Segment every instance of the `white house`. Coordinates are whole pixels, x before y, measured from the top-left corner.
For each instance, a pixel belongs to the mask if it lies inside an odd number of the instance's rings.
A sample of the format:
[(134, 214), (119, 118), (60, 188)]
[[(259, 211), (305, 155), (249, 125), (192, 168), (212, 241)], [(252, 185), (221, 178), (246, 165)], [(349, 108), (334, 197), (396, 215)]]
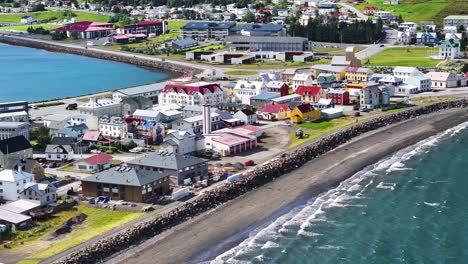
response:
[(360, 103), (361, 107), (364, 107), (368, 109), (372, 109), (385, 105), (389, 104), (390, 100), (390, 97), (388, 92), (385, 88), (381, 89), (379, 84), (367, 84), (360, 92)]
[(452, 39), (448, 39), (450, 40), (445, 40), (440, 44), (439, 49), (439, 57), (445, 59), (455, 59), (460, 57), (460, 43), (458, 40)]
[(30, 16), (23, 16), (22, 18), (21, 16), (20, 23), (23, 24), (29, 24), (36, 23), (37, 21), (37, 20)]
[(20, 199), (21, 197), (20, 193), (28, 183), (33, 183), (35, 182), (33, 174), (22, 171), (21, 167), (19, 167), (19, 170), (12, 170), (8, 169), (6, 170), (0, 171), (0, 200), (7, 200), (14, 201)]
[(81, 114), (86, 114), (98, 117), (100, 117), (104, 115), (114, 116), (115, 115), (121, 115), (122, 111), (121, 108), (121, 104), (118, 102), (108, 98), (95, 99), (93, 96), (88, 103), (82, 104), (78, 106), (78, 109)]
[(418, 69), (414, 67), (398, 66), (393, 69), (393, 74), (394, 76), (400, 78), (404, 83), (407, 79), (407, 78), (411, 76), (422, 75), (422, 74)]
[(46, 160), (51, 161), (69, 161), (74, 159), (74, 152), (70, 145), (53, 145), (51, 144), (46, 146), (45, 154)]
[(252, 111), (247, 109), (242, 109), (244, 110), (240, 110), (233, 115), (233, 117), (241, 120), (245, 123), (243, 124), (250, 125), (255, 124), (257, 121), (257, 117), (256, 113)]
[(160, 104), (164, 105), (171, 104), (176, 104), (180, 106), (193, 105), (197, 105), (210, 104), (215, 105), (219, 103), (224, 102), (224, 93), (219, 84), (205, 82), (200, 82), (185, 84), (167, 84), (161, 92), (161, 98)]
[(313, 80), (310, 74), (302, 73), (296, 73), (293, 78), (292, 81), (292, 87), (295, 91), (299, 86), (309, 86), (313, 84)]
[(40, 205), (43, 206), (56, 202), (57, 198), (56, 192), (58, 188), (51, 184), (47, 183), (41, 183), (27, 182), (20, 194), (21, 199), (24, 199), (40, 201)]
[(166, 151), (174, 153), (178, 155), (184, 155), (193, 153), (197, 151), (196, 139), (196, 135), (191, 130), (187, 129), (188, 130), (169, 130), (167, 134), (163, 143), (161, 144), (161, 148)]
[(52, 130), (57, 130), (67, 126), (70, 119), (70, 116), (68, 115), (56, 114), (52, 114), (44, 117), (43, 118), (43, 125), (48, 128)]
[[(203, 115), (197, 115), (199, 116), (195, 116), (177, 120), (172, 123), (172, 128), (174, 129), (181, 130), (185, 130), (190, 129), (194, 132), (197, 133), (201, 133), (203, 129)], [(221, 128), (222, 125), (222, 121), (218, 113), (211, 113), (211, 130), (213, 131)]]
[(420, 92), (430, 91), (431, 89), (431, 80), (426, 75), (422, 74), (420, 75), (411, 76), (407, 78), (405, 83), (408, 84), (416, 86)]
[(105, 137), (116, 138), (120, 138), (124, 137), (125, 132), (125, 128), (124, 123), (121, 117), (119, 117), (113, 116), (109, 118), (108, 116), (102, 116), (99, 120), (99, 132)]
[(237, 100), (246, 105), (250, 104), (250, 97), (258, 95), (267, 92), (267, 88), (265, 83), (263, 82), (257, 81), (253, 81), (239, 80), (234, 88), (234, 94)]
[(429, 72), (425, 75), (431, 80), (431, 84), (432, 88), (440, 88), (438, 89), (451, 88), (462, 87), (467, 85), (467, 79), (463, 76), (447, 72)]
[(108, 169), (112, 166), (112, 162), (113, 156), (105, 153), (99, 153), (99, 154), (80, 160), (74, 163), (74, 168), (78, 170), (80, 170), (92, 172)]

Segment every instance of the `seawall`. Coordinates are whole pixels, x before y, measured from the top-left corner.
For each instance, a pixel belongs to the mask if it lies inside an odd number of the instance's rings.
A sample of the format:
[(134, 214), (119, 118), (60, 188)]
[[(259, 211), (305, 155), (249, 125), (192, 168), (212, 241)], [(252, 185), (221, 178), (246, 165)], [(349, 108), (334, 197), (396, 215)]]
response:
[(238, 197), (250, 191), (268, 183), (283, 175), (298, 169), (309, 161), (329, 152), (365, 133), (390, 125), (447, 109), (462, 108), (468, 107), (468, 100), (463, 99), (456, 101), (437, 103), (379, 117), (349, 126), (321, 138), (295, 150), (284, 154), (268, 162), (257, 167), (252, 172), (244, 173), (237, 183), (227, 184), (213, 190), (208, 191), (198, 199), (187, 203), (170, 212), (150, 221), (133, 227), (114, 236), (102, 239), (96, 243), (73, 253), (58, 263), (94, 263), (103, 261), (108, 257), (122, 250), (127, 249), (157, 235), (166, 230)]
[(202, 70), (185, 64), (184, 65), (168, 61), (158, 58), (143, 58), (140, 56), (119, 52), (113, 52), (104, 50), (100, 50), (92, 48), (87, 49), (82, 47), (69, 45), (60, 43), (56, 43), (49, 41), (39, 40), (23, 37), (1, 33), (0, 34), (0, 42), (5, 44), (21, 46), (46, 50), (50, 51), (85, 56), (99, 59), (108, 60), (135, 65), (140, 67), (144, 67), (177, 74), (198, 74), (202, 72)]

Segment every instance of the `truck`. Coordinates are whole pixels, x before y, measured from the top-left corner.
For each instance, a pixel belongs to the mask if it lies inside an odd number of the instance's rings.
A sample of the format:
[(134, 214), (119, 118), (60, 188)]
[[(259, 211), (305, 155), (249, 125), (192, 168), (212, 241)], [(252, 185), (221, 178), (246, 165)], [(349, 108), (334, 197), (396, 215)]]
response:
[(173, 191), (172, 195), (172, 199), (177, 201), (178, 200), (182, 199), (190, 195), (190, 190), (187, 188), (180, 188), (178, 189)]

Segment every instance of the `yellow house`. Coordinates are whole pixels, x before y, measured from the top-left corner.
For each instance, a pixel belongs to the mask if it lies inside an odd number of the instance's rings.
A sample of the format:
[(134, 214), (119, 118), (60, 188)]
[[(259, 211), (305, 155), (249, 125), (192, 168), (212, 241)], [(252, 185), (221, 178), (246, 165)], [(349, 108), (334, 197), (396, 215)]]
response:
[(372, 72), (369, 68), (357, 67), (348, 67), (345, 75), (347, 81), (356, 82), (367, 82), (369, 76)]
[(309, 104), (302, 104), (297, 106), (292, 110), (290, 119), (292, 123), (302, 123), (306, 121), (310, 121), (317, 120), (321, 118), (321, 110), (319, 109), (315, 109)]
[(231, 102), (231, 103), (235, 102), (235, 90), (234, 90), (236, 83), (232, 82), (228, 83), (225, 83), (222, 87), (223, 90), (225, 95), (226, 101)]
[(268, 103), (261, 109), (257, 111), (257, 115), (260, 119), (269, 120), (283, 120), (288, 119), (290, 118), (291, 110), (290, 110), (288, 105), (284, 104)]

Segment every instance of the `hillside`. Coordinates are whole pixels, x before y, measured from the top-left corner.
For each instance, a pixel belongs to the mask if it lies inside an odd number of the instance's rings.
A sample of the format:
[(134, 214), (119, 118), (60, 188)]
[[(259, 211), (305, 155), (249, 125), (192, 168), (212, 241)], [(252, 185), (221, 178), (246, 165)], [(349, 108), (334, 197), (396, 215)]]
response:
[[(65, 11), (45, 11), (43, 12), (34, 12), (26, 14), (41, 22), (54, 22), (69, 18), (65, 15)], [(101, 15), (92, 13), (76, 11), (72, 11), (78, 21), (87, 21), (104, 22), (108, 22), (110, 16)], [(0, 14), (0, 23), (19, 23), (21, 19), (25, 14)]]

